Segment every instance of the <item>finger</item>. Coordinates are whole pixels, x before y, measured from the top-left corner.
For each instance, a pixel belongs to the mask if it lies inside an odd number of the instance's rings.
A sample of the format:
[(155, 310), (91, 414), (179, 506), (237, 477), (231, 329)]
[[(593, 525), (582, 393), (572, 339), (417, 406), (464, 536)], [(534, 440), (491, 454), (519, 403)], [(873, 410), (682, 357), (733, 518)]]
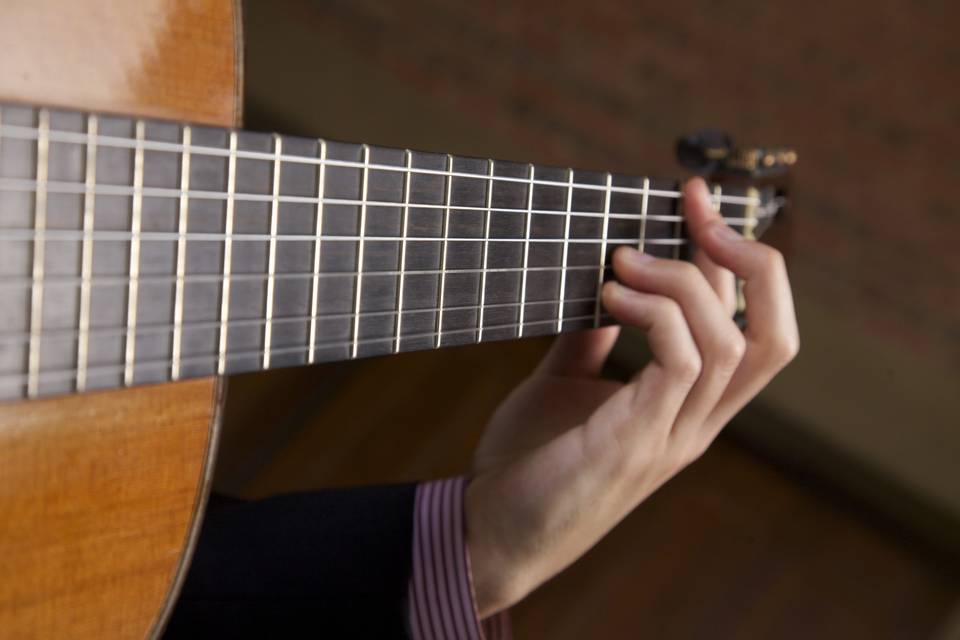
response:
[(685, 212), (689, 232), (696, 243), (714, 262), (744, 279), (744, 295), (746, 299), (746, 350), (742, 362), (709, 420), (709, 428), (716, 431), (765, 386), (773, 376), (795, 356), (799, 347), (799, 335), (789, 281), (782, 255), (771, 247), (745, 239), (726, 225), (711, 204), (709, 194), (702, 180), (695, 177), (684, 186)]
[(694, 253), (693, 262), (700, 270), (718, 297), (727, 316), (732, 317), (735, 313), (737, 304), (736, 285), (736, 279), (734, 273), (718, 265), (709, 258), (706, 253), (698, 248)]
[(569, 377), (594, 377), (598, 376), (619, 334), (620, 326), (611, 326), (598, 329), (565, 333), (558, 336), (538, 368), (539, 373)]
[[(633, 290), (616, 282), (605, 283), (602, 294), (604, 306), (618, 321), (625, 325), (638, 327), (645, 332), (653, 359), (634, 379), (627, 387), (632, 399), (631, 412), (651, 402), (663, 408), (670, 417), (668, 427), (673, 425), (673, 419), (699, 376), (702, 364), (699, 353), (679, 305), (669, 298)], [(654, 393), (639, 393), (645, 390)]]
[(717, 295), (698, 268), (688, 263), (672, 260), (657, 259), (628, 247), (617, 249), (613, 259), (614, 270), (621, 281), (633, 288), (663, 296), (676, 302), (681, 309), (702, 361), (702, 370), (680, 411), (673, 429), (674, 436), (681, 441), (693, 439), (715, 407), (743, 356), (745, 347), (744, 337), (729, 315), (725, 311)]

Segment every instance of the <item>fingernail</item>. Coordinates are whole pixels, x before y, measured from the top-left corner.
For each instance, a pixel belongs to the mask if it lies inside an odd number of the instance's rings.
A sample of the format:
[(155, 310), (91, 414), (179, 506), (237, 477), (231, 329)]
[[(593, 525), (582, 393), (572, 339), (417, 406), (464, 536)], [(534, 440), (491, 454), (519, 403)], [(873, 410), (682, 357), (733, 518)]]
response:
[(737, 232), (725, 224), (716, 223), (710, 226), (710, 232), (719, 240), (727, 242), (736, 242), (743, 241), (744, 238)]

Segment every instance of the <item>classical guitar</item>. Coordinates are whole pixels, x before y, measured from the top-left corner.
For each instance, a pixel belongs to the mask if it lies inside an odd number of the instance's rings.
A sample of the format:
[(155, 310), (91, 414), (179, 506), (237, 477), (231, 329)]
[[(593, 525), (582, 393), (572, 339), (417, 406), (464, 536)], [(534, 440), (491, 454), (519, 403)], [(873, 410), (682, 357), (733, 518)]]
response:
[[(159, 635), (185, 572), (207, 494), (226, 374), (580, 330), (610, 323), (597, 297), (614, 249), (626, 244), (662, 257), (689, 256), (676, 181), (239, 131), (241, 62), (238, 8), (232, 0), (156, 4), (147, 12), (140, 3), (33, 1), (6, 8), (0, 31), (5, 48), (0, 77), (0, 637), (138, 637)], [(736, 151), (709, 134), (680, 145), (686, 160), (714, 172), (714, 200), (731, 225), (752, 237), (766, 229), (782, 204), (782, 194), (761, 179), (794, 162), (785, 150)], [(738, 187), (719, 177), (742, 177)]]

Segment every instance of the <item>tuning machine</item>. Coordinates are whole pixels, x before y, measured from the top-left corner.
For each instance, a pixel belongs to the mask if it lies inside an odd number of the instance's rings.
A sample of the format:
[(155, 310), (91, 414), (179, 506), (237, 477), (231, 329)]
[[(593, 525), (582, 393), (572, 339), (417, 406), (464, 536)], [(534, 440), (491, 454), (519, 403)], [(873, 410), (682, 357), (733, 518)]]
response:
[(786, 174), (797, 161), (797, 154), (793, 149), (780, 147), (760, 148), (737, 148), (727, 133), (713, 129), (700, 129), (691, 134), (677, 139), (676, 150), (678, 162), (684, 167), (700, 175), (717, 177), (722, 176), (756, 179), (775, 178)]

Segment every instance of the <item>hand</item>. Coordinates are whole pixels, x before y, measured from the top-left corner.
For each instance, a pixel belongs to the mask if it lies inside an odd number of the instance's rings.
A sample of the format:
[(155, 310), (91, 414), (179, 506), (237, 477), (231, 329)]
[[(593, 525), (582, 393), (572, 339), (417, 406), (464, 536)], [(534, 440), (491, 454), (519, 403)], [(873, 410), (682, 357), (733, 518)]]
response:
[[(602, 291), (604, 307), (621, 323), (644, 329), (654, 358), (627, 385), (597, 378), (620, 328), (610, 327), (560, 336), (538, 369), (506, 400), (493, 417), (474, 456), (474, 477), (466, 491), (467, 539), (479, 612), (482, 618), (508, 607), (575, 561), (663, 483), (702, 454), (723, 426), (797, 354), (799, 340), (789, 283), (781, 254), (768, 246), (745, 240), (726, 226), (712, 206), (705, 183), (697, 177), (686, 184), (683, 193), (688, 230), (699, 248), (693, 264), (654, 258), (627, 247), (618, 248), (612, 259), (619, 282), (607, 282)], [(745, 280), (747, 330), (743, 334), (731, 319), (735, 305), (733, 273)]]

